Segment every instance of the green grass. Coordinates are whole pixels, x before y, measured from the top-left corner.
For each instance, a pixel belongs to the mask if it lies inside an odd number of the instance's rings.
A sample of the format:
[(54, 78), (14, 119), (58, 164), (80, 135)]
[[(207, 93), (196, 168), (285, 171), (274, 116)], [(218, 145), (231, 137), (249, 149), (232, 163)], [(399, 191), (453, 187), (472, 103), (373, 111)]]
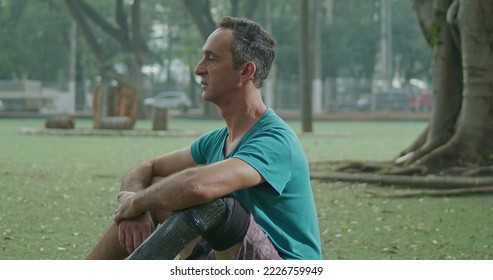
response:
[[(20, 133), (20, 127), (43, 127), (43, 119), (0, 119), (0, 259), (80, 259), (88, 250), (111, 220), (122, 175), (141, 160), (189, 145), (195, 137), (138, 137), (29, 135)], [(319, 214), (324, 259), (493, 259), (493, 201), (490, 195), (474, 195), (454, 197), (379, 198), (370, 196), (367, 191), (382, 187), (372, 185), (314, 181), (313, 186)], [(299, 136), (310, 160), (389, 160), (410, 143), (427, 124), (421, 122), (315, 122), (314, 131), (321, 134)], [(170, 128), (174, 130), (192, 130), (200, 133), (224, 124), (220, 121), (181, 119), (170, 119)], [(91, 127), (91, 121), (76, 119), (77, 128)], [(139, 121), (136, 129), (151, 129), (150, 121)], [(300, 123), (293, 120), (290, 124), (296, 131), (300, 131)]]

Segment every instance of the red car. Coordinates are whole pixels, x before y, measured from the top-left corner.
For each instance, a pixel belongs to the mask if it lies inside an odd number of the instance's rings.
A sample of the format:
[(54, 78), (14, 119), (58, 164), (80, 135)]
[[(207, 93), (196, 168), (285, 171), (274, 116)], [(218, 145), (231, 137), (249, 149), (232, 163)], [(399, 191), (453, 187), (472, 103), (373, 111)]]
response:
[(433, 96), (431, 92), (432, 91), (424, 90), (417, 95), (413, 95), (409, 100), (409, 108), (414, 111), (430, 111), (433, 107)]

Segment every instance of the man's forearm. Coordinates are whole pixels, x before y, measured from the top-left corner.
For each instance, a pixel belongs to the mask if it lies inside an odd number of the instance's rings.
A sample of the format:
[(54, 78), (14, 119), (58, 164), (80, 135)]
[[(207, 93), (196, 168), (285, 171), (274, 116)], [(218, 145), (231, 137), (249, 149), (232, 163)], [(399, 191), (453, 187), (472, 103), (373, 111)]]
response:
[(153, 177), (153, 161), (146, 161), (141, 163), (129, 171), (124, 177), (122, 181), (121, 188), (122, 191), (126, 191), (137, 192), (147, 188), (151, 185)]
[(169, 211), (173, 211), (208, 202), (210, 198), (206, 196), (197, 183), (195, 168), (191, 168), (169, 176), (153, 184), (148, 188), (143, 191), (139, 191), (134, 198), (133, 205), (137, 210), (142, 212), (152, 210)]

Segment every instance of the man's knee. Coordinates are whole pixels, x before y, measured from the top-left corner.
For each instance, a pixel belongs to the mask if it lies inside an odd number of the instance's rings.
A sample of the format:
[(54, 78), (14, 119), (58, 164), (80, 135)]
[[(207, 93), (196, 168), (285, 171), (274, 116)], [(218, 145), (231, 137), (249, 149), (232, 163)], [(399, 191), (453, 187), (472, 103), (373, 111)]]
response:
[(220, 199), (222, 200), (226, 207), (226, 214), (225, 216), (218, 225), (202, 234), (203, 238), (209, 243), (214, 250), (218, 251), (222, 251), (227, 249), (242, 241), (248, 229), (250, 221), (250, 212), (244, 208), (239, 201), (232, 196), (227, 196)]

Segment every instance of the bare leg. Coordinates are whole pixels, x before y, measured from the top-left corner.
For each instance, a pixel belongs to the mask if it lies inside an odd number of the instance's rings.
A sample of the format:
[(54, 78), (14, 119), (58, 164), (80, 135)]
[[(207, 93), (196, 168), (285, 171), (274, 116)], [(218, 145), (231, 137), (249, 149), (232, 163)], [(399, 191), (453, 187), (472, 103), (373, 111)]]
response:
[[(159, 220), (166, 220), (161, 228), (157, 230), (138, 248), (129, 256), (127, 250), (121, 246), (118, 240), (118, 226), (112, 223), (104, 233), (91, 251), (86, 257), (86, 259), (123, 259), (128, 256), (131, 259), (173, 259), (181, 250), (181, 257), (185, 258), (190, 255), (193, 248), (197, 242), (197, 237), (218, 225), (224, 217), (228, 211), (227, 201), (233, 201), (229, 198), (224, 200), (220, 199), (212, 202), (176, 212), (168, 219), (169, 212), (154, 215), (154, 221)], [(214, 252), (217, 259), (232, 259), (236, 257), (239, 251), (241, 242), (223, 250)]]
[(126, 249), (121, 246), (118, 240), (118, 228), (115, 223), (111, 223), (107, 230), (105, 231), (91, 251), (88, 254), (85, 258), (87, 260), (121, 260), (125, 258), (129, 255)]
[[(100, 260), (105, 259), (114, 259), (121, 260), (129, 256), (127, 249), (121, 245), (118, 238), (119, 230), (118, 226), (112, 222), (107, 229), (103, 234), (98, 241), (85, 258), (86, 259)], [(159, 211), (151, 213), (152, 221), (155, 225), (167, 219), (171, 214), (171, 212), (165, 211)]]

